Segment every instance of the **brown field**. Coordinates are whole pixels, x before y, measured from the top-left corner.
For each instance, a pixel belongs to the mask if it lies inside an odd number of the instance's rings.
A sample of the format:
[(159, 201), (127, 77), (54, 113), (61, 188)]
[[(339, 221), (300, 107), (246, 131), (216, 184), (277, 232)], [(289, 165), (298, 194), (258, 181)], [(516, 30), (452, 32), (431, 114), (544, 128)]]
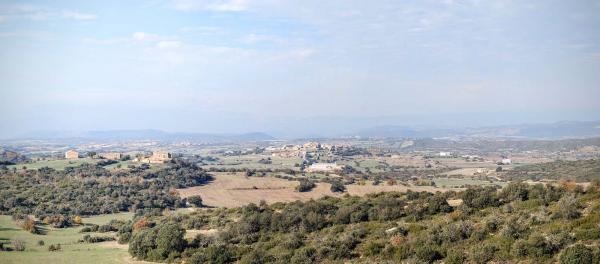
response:
[[(330, 184), (324, 183), (318, 183), (316, 188), (309, 192), (296, 192), (294, 188), (298, 185), (298, 181), (292, 181), (271, 177), (246, 177), (241, 174), (221, 173), (214, 173), (215, 180), (207, 185), (188, 188), (178, 190), (182, 197), (188, 197), (194, 195), (200, 195), (207, 206), (224, 207), (236, 207), (245, 205), (251, 203), (258, 203), (262, 200), (268, 203), (283, 202), (290, 202), (298, 200), (306, 201), (304, 200), (317, 199), (326, 196), (340, 197), (345, 194), (335, 193), (330, 192)], [(361, 196), (371, 193), (394, 191), (404, 192), (410, 189), (416, 191), (427, 191), (431, 192), (442, 191), (446, 191), (447, 189), (424, 186), (420, 186), (408, 187), (400, 185), (395, 185), (391, 186), (385, 185), (375, 186), (369, 184), (365, 185), (347, 185), (347, 194)]]

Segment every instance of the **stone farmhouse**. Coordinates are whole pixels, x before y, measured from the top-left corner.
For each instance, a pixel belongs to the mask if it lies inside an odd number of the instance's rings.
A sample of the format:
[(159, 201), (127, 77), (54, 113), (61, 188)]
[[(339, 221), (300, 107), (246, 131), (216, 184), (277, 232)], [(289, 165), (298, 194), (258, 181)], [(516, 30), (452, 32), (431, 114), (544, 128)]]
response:
[(73, 150), (69, 150), (65, 152), (65, 159), (78, 159), (79, 157), (79, 153), (77, 151)]

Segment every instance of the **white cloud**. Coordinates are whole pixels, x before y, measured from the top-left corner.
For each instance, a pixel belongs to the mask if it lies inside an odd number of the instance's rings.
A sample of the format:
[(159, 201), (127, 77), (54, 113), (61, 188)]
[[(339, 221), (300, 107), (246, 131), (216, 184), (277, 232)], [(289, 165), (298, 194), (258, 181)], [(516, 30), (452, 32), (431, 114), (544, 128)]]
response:
[(312, 56), (316, 52), (314, 49), (308, 48), (297, 48), (299, 49), (295, 49), (284, 52), (280, 54), (278, 54), (272, 57), (272, 61), (299, 61), (304, 60)]
[(231, 0), (227, 1), (220, 1), (217, 3), (212, 4), (207, 6), (207, 9), (216, 11), (233, 12), (237, 12), (246, 10), (248, 7), (248, 3), (250, 3), (246, 0)]
[(110, 45), (129, 42), (132, 40), (129, 38), (125, 38), (105, 39), (101, 39), (90, 37), (89, 38), (85, 38), (82, 40), (83, 42), (88, 44), (103, 45)]
[(161, 38), (158, 35), (144, 32), (135, 32), (134, 34), (133, 32), (132, 38), (137, 41), (143, 42), (144, 41), (157, 41)]
[(157, 47), (160, 49), (175, 49), (181, 47), (182, 43), (179, 41), (160, 41), (157, 43)]
[(205, 10), (217, 11), (222, 12), (237, 12), (247, 10), (249, 5), (249, 0), (184, 0), (173, 0), (172, 4), (175, 9), (182, 11)]
[(78, 20), (94, 20), (98, 17), (96, 15), (92, 14), (81, 13), (72, 11), (63, 11), (62, 16), (65, 18), (73, 19)]
[(0, 16), (0, 23), (2, 23), (6, 21), (8, 19), (4, 16)]

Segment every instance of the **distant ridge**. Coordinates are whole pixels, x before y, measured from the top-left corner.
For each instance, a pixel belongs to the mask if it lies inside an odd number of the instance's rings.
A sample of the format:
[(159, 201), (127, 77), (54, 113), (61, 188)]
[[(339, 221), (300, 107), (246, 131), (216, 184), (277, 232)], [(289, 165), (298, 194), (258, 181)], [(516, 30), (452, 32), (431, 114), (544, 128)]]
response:
[(537, 139), (583, 138), (600, 136), (600, 121), (563, 121), (552, 123), (526, 124), (484, 127), (449, 129), (420, 129), (401, 126), (379, 126), (359, 131), (358, 136), (365, 137), (393, 137), (416, 138), (431, 138), (454, 137), (491, 138), (514, 138)]
[(160, 130), (148, 129), (141, 129), (139, 130), (98, 130), (82, 132), (56, 131), (41, 131), (29, 133), (21, 138), (26, 139), (84, 139), (107, 140), (164, 140), (162, 141), (177, 140), (203, 141), (208, 142), (224, 142), (263, 141), (277, 139), (267, 134), (260, 132), (254, 132), (238, 134), (187, 133), (185, 132), (168, 132)]

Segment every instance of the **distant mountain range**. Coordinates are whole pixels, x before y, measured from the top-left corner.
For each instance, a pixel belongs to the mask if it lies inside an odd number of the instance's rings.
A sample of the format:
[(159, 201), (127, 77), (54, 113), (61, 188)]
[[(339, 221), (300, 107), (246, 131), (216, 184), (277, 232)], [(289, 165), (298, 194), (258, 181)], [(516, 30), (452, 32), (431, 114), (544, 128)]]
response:
[(563, 121), (554, 123), (526, 124), (471, 128), (437, 129), (419, 129), (402, 126), (380, 126), (367, 129), (358, 132), (358, 136), (365, 137), (392, 137), (415, 138), (462, 138), (466, 137), (473, 138), (514, 138), (537, 139), (583, 138), (600, 136), (600, 121)]
[(230, 142), (257, 141), (274, 140), (275, 138), (265, 133), (257, 132), (238, 134), (222, 134), (200, 133), (172, 132), (168, 132), (160, 130), (146, 129), (141, 130), (102, 130), (81, 132), (61, 131), (41, 131), (29, 133), (22, 138), (31, 139), (83, 139), (106, 140), (178, 140), (184, 140), (210, 142)]
[[(376, 138), (453, 138), (457, 139), (480, 138), (553, 139), (600, 137), (600, 121), (562, 121), (553, 123), (524, 124), (480, 127), (454, 128), (419, 128), (407, 126), (390, 125), (373, 127), (349, 134), (339, 135), (344, 137), (353, 136)], [(234, 134), (200, 133), (176, 132), (169, 132), (152, 129), (142, 129), (138, 130), (101, 130), (81, 132), (63, 131), (40, 131), (29, 133), (20, 137), (20, 139), (70, 139), (93, 140), (131, 140), (194, 141), (210, 143), (264, 141), (278, 139), (270, 135), (262, 132)], [(323, 136), (314, 136), (309, 138), (318, 138)]]

